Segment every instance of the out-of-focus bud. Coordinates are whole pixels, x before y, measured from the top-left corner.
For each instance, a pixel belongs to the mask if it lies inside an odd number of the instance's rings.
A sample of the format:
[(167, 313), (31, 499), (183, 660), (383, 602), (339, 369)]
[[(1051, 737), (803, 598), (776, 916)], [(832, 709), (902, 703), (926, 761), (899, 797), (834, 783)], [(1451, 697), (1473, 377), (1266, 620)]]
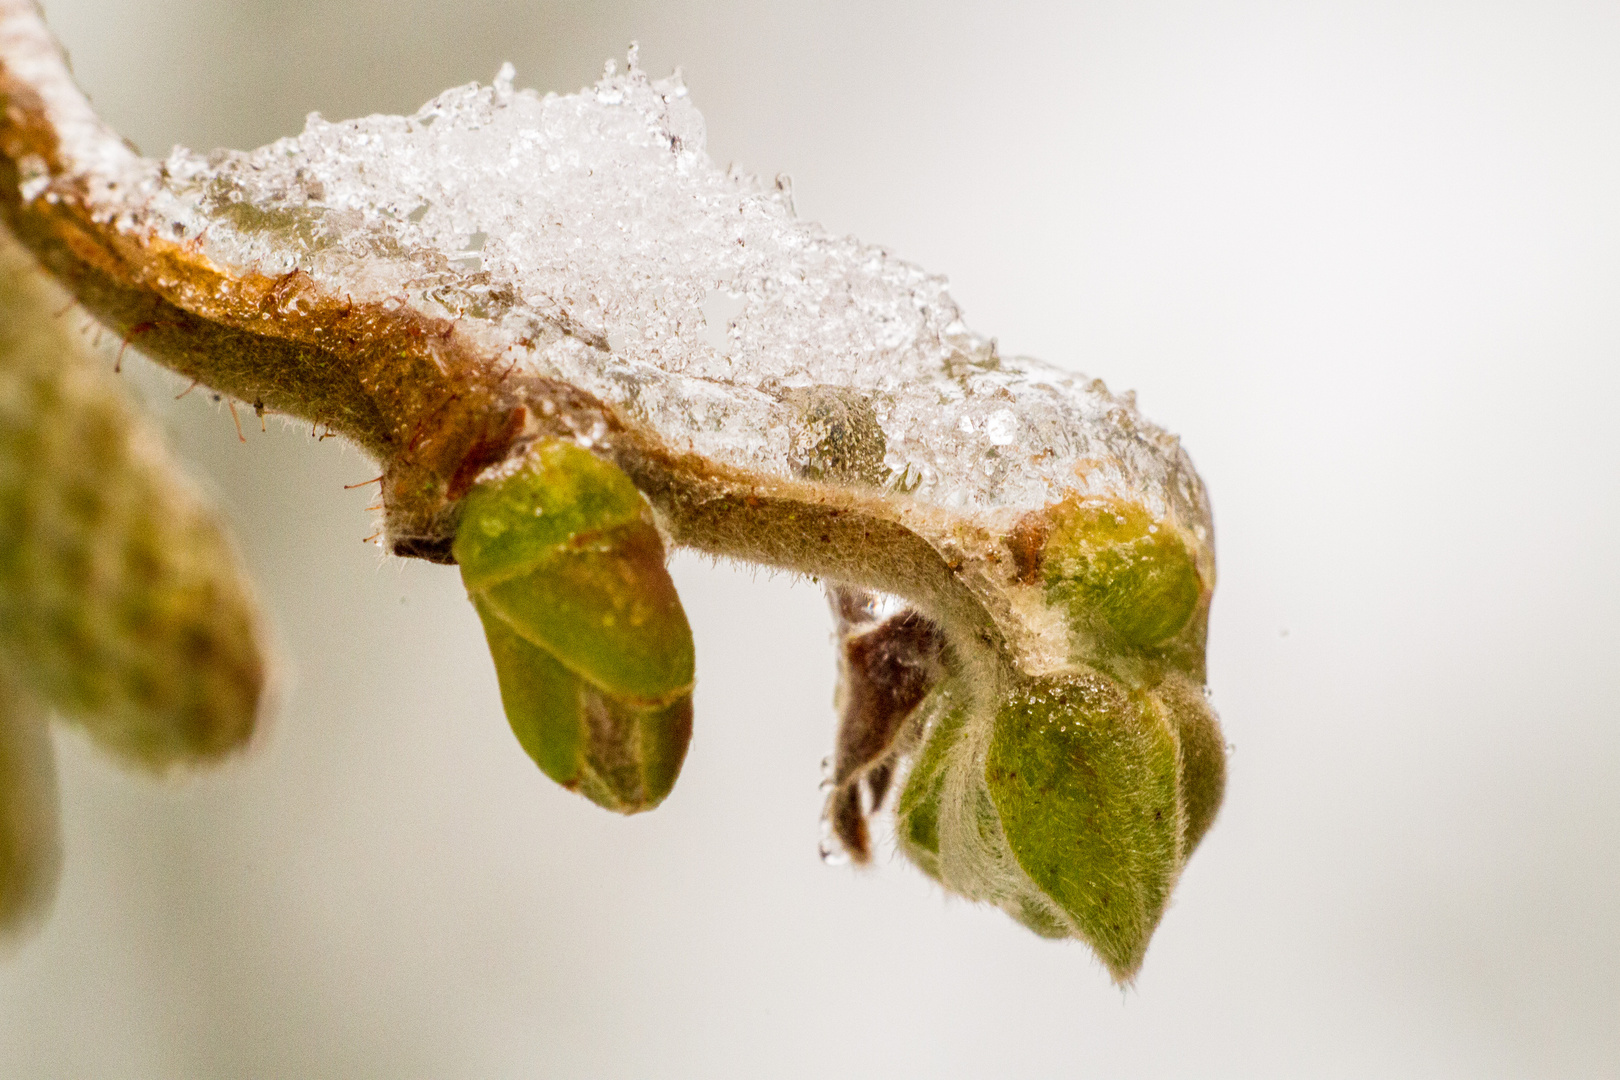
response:
[(258, 614), (245, 573), (214, 512), (179, 474), (156, 434), (130, 409), (117, 379), (104, 363), (89, 356), (57, 317), (65, 301), (9, 236), (0, 229), (0, 656), (27, 690), (83, 727), (97, 742), (129, 761), (156, 768), (212, 759), (242, 745), (252, 733), (265, 680)]
[(486, 631), (508, 719), (522, 746), (550, 778), (613, 811), (631, 813), (654, 808), (673, 787), (690, 738), (694, 656), (691, 632), (665, 563), (663, 546), (645, 501), (622, 470), (571, 443), (550, 439), (535, 446), (515, 471), (479, 484), (466, 497), (453, 551)]
[(45, 710), (0, 669), (0, 944), (27, 932), (46, 912), (54, 895), (61, 867), (61, 856), (55, 764)]
[(1134, 976), (1186, 858), (1213, 818), (1224, 781), (1224, 755), (1218, 727), (1196, 688), (1178, 682), (1135, 694), (1101, 672), (1085, 671), (1023, 682), (999, 691), (996, 700), (947, 681), (933, 694), (927, 737), (913, 764), (896, 811), (899, 848), (929, 875), (968, 898), (993, 902), (1042, 936), (1079, 938), (1089, 943), (1119, 982)]

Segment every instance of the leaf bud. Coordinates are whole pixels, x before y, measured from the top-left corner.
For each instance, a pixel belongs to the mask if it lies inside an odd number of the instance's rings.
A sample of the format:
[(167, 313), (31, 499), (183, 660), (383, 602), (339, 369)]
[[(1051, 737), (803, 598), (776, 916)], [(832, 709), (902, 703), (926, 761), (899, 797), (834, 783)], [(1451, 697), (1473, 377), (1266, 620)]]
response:
[(54, 753), (47, 725), (46, 710), (0, 669), (0, 943), (30, 930), (46, 912), (54, 895), (61, 868), (61, 849)]
[(1112, 500), (1070, 500), (1044, 511), (1046, 532), (1040, 556), (1042, 578), (1048, 602), (1061, 605), (1082, 625), (1097, 619), (1125, 644), (1141, 648), (1157, 647), (1177, 635), (1190, 621), (1206, 588), (1187, 544), (1170, 523), (1157, 521), (1138, 504)]
[(1135, 693), (1102, 672), (1086, 671), (1015, 682), (992, 696), (947, 683), (938, 690), (928, 729), (898, 801), (896, 830), (899, 849), (928, 874), (961, 896), (995, 903), (1043, 937), (1077, 937), (1091, 945), (1118, 982), (1128, 981), (1137, 971), (1185, 860), (1213, 819), (1224, 786), (1224, 748), (1218, 727), (1198, 688), (1179, 680)]
[(517, 470), (476, 485), (466, 498), (453, 547), (465, 584), (484, 625), (508, 719), (520, 743), (549, 777), (611, 810), (628, 814), (654, 808), (672, 789), (690, 739), (694, 657), (691, 631), (665, 564), (663, 544), (644, 499), (623, 471), (572, 443), (551, 439), (534, 447)]
[(133, 411), (117, 379), (52, 317), (63, 301), (26, 254), (0, 231), (0, 662), (8, 663), (25, 689), (84, 728), (98, 743), (128, 761), (155, 768), (213, 759), (246, 743), (253, 730), (266, 678), (259, 613), (246, 574), (217, 514), (180, 474), (153, 428)]

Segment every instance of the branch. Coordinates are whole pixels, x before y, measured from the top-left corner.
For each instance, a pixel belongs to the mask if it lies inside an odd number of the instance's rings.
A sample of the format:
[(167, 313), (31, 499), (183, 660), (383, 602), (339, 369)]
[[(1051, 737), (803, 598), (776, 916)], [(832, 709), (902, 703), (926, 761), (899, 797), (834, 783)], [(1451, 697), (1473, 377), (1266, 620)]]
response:
[[(330, 427), (379, 461), (386, 537), (393, 553), (450, 563), (465, 496), (477, 485), (510, 474), (536, 446), (570, 441), (623, 470), (652, 505), (658, 527), (673, 544), (826, 579), (865, 614), (845, 621), (845, 701), (837, 817), (852, 822), (849, 786), (867, 779), (878, 803), (899, 758), (954, 724), (975, 734), (938, 752), (983, 782), (997, 720), (1037, 686), (1122, 686), (1142, 717), (1204, 681), (1204, 635), (1215, 570), (1207, 495), (1178, 439), (1140, 418), (1133, 397), (998, 348), (966, 326), (941, 277), (795, 217), (788, 187), (717, 168), (704, 153), (704, 127), (678, 76), (653, 82), (635, 66), (568, 97), (513, 90), (509, 68), (491, 85), (450, 89), (412, 116), (309, 122), (303, 134), (255, 151), (142, 157), (93, 115), (31, 0), (0, 0), (0, 207), (9, 226), (94, 314), (160, 363), (246, 403)], [(1141, 960), (1138, 945), (1107, 947), (1061, 899), (1035, 912), (998, 860), (1038, 876), (1016, 836), (1011, 846), (935, 858), (947, 886), (1004, 905), (1029, 923), (1086, 935), (1123, 977)], [(1179, 796), (1162, 893), (1195, 844)], [(856, 644), (887, 617), (914, 620), (881, 641), (916, 642), (917, 658)], [(1147, 890), (1141, 900), (1142, 948), (1163, 904)], [(1175, 718), (1146, 721), (1172, 731), (1171, 773), (1185, 766)], [(868, 592), (904, 598), (888, 616)]]

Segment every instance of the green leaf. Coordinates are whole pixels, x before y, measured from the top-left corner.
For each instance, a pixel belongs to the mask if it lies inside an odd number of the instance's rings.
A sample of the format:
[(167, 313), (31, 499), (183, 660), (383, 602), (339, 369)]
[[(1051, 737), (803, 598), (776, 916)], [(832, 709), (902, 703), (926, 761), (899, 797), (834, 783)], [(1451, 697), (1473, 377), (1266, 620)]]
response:
[(579, 702), (581, 680), (544, 651), (517, 634), (505, 620), (476, 598), (472, 600), (483, 624), (495, 667), (505, 712), (519, 743), (547, 776), (566, 787), (575, 788), (581, 780), (585, 749), (585, 733)]

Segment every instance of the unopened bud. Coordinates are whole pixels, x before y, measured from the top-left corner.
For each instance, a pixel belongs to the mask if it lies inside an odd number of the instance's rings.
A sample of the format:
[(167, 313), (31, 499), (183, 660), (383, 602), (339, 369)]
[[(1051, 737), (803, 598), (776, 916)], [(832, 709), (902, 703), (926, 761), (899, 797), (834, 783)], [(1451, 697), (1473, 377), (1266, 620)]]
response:
[(0, 670), (0, 942), (26, 932), (47, 911), (56, 888), (61, 866), (60, 834), (54, 757), (45, 710), (4, 672)]
[(609, 809), (626, 814), (653, 808), (670, 792), (690, 739), (694, 656), (691, 632), (665, 563), (662, 543), (644, 500), (623, 471), (569, 442), (549, 441), (534, 448), (518, 470), (476, 486), (466, 498), (453, 550), (485, 628), (509, 721), (524, 748), (548, 776)]
[(1167, 718), (1176, 733), (1181, 755), (1181, 789), (1185, 820), (1184, 824), (1183, 859), (1189, 857), (1213, 823), (1224, 796), (1226, 780), (1226, 746), (1222, 730), (1202, 688), (1184, 677), (1171, 675), (1147, 694), (1147, 700)]
[(215, 513), (180, 475), (156, 434), (130, 407), (115, 376), (53, 317), (63, 301), (30, 260), (0, 229), (0, 654), (26, 689), (85, 728), (96, 741), (128, 760), (153, 767), (210, 759), (242, 745), (252, 732), (265, 678), (258, 617), (250, 585)]
[(984, 773), (1008, 843), (1021, 868), (1121, 980), (1137, 970), (1181, 866), (1183, 817), (1179, 788), (1178, 747), (1173, 729), (1164, 719), (1143, 710), (1112, 680), (1096, 674), (1040, 681), (1021, 688), (998, 709)]
[(960, 708), (943, 712), (936, 721), (912, 768), (896, 808), (896, 839), (901, 850), (921, 869), (936, 880), (942, 880), (940, 865), (941, 848), (940, 815), (949, 756), (961, 736), (966, 716)]
[(1187, 856), (1214, 817), (1224, 782), (1224, 748), (1213, 715), (1191, 683), (1163, 684), (1150, 693), (1132, 693), (1106, 674), (1084, 672), (1017, 683), (997, 701), (981, 701), (962, 686), (944, 685), (935, 693), (940, 702), (898, 803), (896, 831), (899, 849), (928, 874), (962, 896), (997, 904), (1033, 931), (1047, 937), (1076, 937), (1090, 944), (1118, 981), (1128, 981), (1137, 970)]
[(1193, 616), (1205, 587), (1187, 545), (1171, 525), (1157, 521), (1137, 504), (1108, 500), (1069, 501), (1042, 512), (1049, 527), (1039, 559), (1048, 600), (1064, 606), (1081, 625), (1098, 619), (1126, 644), (1139, 647), (1157, 646), (1178, 634)]

